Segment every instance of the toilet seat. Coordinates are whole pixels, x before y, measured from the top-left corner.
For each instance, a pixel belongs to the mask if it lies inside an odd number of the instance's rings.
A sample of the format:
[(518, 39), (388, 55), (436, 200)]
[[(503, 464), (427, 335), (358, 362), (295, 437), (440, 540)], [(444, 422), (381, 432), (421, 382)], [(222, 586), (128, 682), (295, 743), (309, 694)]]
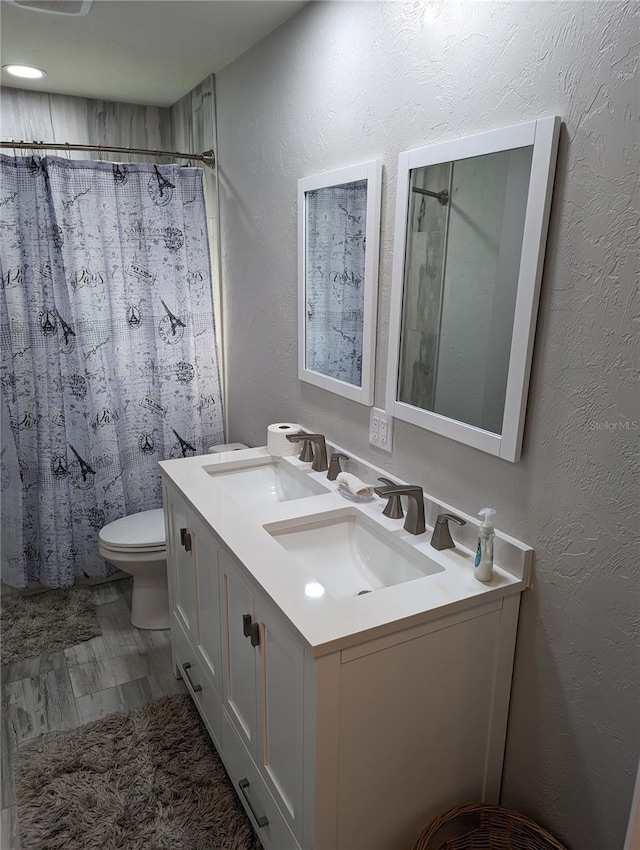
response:
[(148, 553), (163, 552), (166, 547), (164, 516), (162, 508), (128, 515), (112, 522), (102, 528), (99, 533), (100, 548), (113, 552), (140, 553)]

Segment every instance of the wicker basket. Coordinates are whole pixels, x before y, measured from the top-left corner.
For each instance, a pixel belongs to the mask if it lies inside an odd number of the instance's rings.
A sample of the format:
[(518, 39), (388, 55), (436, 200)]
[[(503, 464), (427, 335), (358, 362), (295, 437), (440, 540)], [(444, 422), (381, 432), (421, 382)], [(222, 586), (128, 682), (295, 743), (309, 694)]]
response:
[(533, 821), (519, 813), (502, 807), (475, 803), (453, 808), (435, 818), (432, 822), (422, 833), (414, 845), (412, 850), (566, 850), (554, 837)]

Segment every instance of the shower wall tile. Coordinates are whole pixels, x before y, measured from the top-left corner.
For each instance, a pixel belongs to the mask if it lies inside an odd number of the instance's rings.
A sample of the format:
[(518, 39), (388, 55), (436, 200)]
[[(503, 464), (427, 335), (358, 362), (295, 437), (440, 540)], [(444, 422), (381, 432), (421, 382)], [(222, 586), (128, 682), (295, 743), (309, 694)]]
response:
[[(136, 146), (152, 149), (175, 150), (172, 136), (170, 110), (166, 108), (94, 100), (90, 102), (87, 118), (89, 136), (100, 140), (118, 146)], [(143, 155), (137, 159), (149, 161), (148, 155)]]
[(213, 76), (210, 76), (170, 107), (170, 115), (174, 142), (178, 150), (200, 152), (211, 149), (215, 149), (215, 126), (214, 85)]
[[(90, 99), (10, 88), (3, 88), (2, 93), (2, 140), (51, 141), (74, 144), (107, 145), (173, 150), (171, 113), (168, 108)], [(73, 158), (99, 158), (99, 153), (75, 152)], [(132, 156), (132, 161), (148, 160), (148, 156)], [(122, 154), (122, 158), (128, 160), (130, 156)], [(104, 158), (114, 158), (113, 154)]]
[[(170, 110), (172, 134), (176, 150), (199, 153), (213, 149), (216, 154), (215, 99), (214, 76), (209, 76), (172, 106)], [(215, 213), (217, 201), (215, 171), (205, 165), (204, 170), (205, 179), (204, 183), (208, 213), (211, 215)], [(212, 228), (209, 233), (216, 233)]]
[[(214, 312), (216, 317), (222, 316), (221, 288), (219, 269), (219, 201), (218, 197), (220, 173), (217, 162), (217, 139), (215, 89), (215, 80), (212, 74), (173, 105), (170, 109), (173, 138), (177, 150), (192, 151), (199, 153), (212, 149), (216, 156), (216, 168), (203, 167), (205, 196), (207, 212), (213, 286)], [(217, 342), (219, 363), (223, 363), (221, 323), (217, 321)]]

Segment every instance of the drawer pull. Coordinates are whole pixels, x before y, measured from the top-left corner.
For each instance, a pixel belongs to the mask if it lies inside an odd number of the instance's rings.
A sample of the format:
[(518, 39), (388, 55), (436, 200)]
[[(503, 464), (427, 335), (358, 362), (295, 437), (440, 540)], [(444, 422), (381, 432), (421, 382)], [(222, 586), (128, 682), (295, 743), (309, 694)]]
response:
[(259, 828), (263, 828), (269, 825), (269, 821), (266, 815), (258, 816), (253, 807), (246, 791), (250, 785), (249, 780), (245, 778), (239, 781), (239, 787), (242, 794)]
[(191, 551), (192, 547), (192, 537), (187, 528), (183, 527), (184, 528), (180, 528), (180, 542), (183, 547), (187, 552)]
[(189, 671), (192, 666), (190, 662), (185, 662), (182, 666), (183, 671), (188, 683), (194, 692), (194, 693), (198, 693), (202, 691), (202, 685), (194, 683), (190, 675)]
[(243, 614), (243, 635), (248, 638), (251, 634), (251, 630), (252, 620), (251, 614)]
[(250, 638), (251, 645), (254, 647), (260, 645), (260, 633), (259, 624), (252, 621), (252, 617), (251, 614), (243, 614), (243, 636)]

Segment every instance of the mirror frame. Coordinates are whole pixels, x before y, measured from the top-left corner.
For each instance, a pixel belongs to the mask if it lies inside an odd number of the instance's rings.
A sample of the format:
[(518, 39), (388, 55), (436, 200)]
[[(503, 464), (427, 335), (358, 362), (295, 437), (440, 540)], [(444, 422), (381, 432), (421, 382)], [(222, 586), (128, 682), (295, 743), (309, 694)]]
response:
[[(380, 224), (382, 166), (381, 159), (366, 162), (298, 180), (298, 378), (303, 381), (368, 406), (373, 404), (375, 362), (375, 350)], [(366, 228), (365, 233), (365, 267), (363, 283), (364, 303), (362, 351), (361, 385), (357, 386), (306, 368), (307, 341), (306, 332), (306, 282), (307, 226), (306, 194), (314, 190), (367, 180)]]
[[(513, 462), (520, 459), (535, 330), (561, 120), (557, 115), (498, 130), (406, 151), (399, 155), (393, 266), (392, 274), (390, 331), (387, 371), (386, 400), (386, 414)], [(502, 428), (501, 434), (496, 434), (454, 419), (397, 400), (404, 287), (406, 241), (408, 225), (410, 179), (412, 169), (525, 147), (533, 146), (531, 169), (525, 216)]]

